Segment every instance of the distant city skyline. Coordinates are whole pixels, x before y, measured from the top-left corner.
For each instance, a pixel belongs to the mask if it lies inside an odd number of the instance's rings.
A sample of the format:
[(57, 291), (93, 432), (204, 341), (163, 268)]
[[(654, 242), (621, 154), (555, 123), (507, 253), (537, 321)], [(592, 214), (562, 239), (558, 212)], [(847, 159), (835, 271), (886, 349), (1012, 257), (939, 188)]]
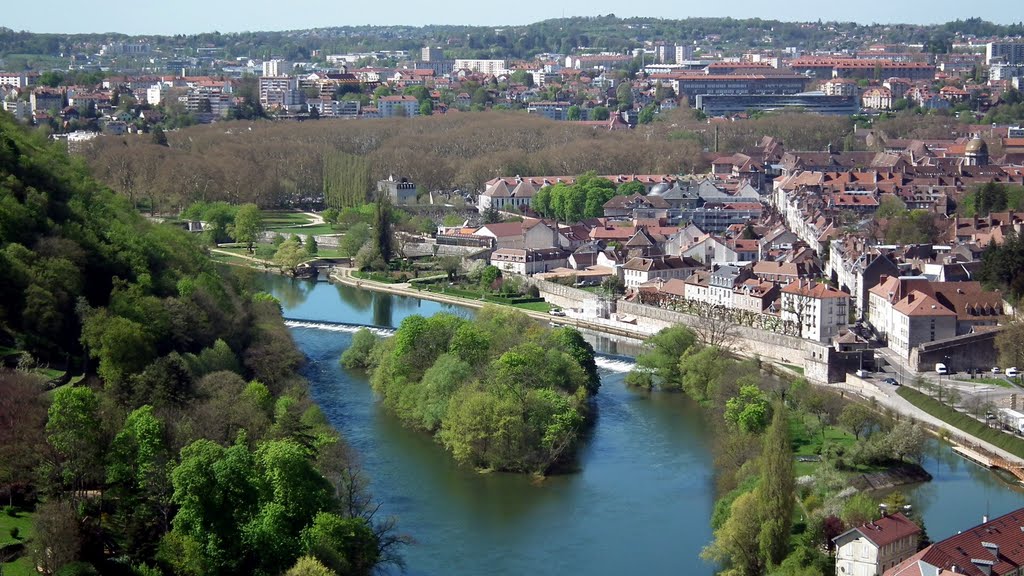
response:
[(883, 10), (868, 10), (863, 3), (835, 3), (799, 0), (782, 3), (767, 3), (760, 0), (734, 0), (729, 3), (729, 13), (723, 14), (720, 5), (713, 3), (689, 3), (667, 6), (656, 14), (648, 7), (631, 9), (611, 0), (566, 0), (554, 5), (523, 4), (514, 6), (466, 0), (455, 0), (434, 5), (422, 1), (394, 0), (385, 4), (370, 3), (365, 10), (345, 12), (338, 3), (325, 0), (309, 0), (294, 6), (266, 0), (217, 2), (181, 0), (107, 9), (85, 9), (82, 3), (58, 0), (47, 8), (46, 14), (63, 14), (64, 18), (44, 17), (36, 6), (22, 2), (14, 3), (5, 10), (0, 26), (20, 31), (73, 34), (110, 32), (134, 35), (166, 35), (214, 32), (274, 31), (358, 25), (415, 25), (435, 24), (499, 26), (527, 24), (552, 18), (614, 14), (620, 17), (638, 16), (677, 19), (692, 17), (721, 17), (773, 19), (787, 21), (850, 21), (865, 24), (877, 23), (934, 24), (976, 16), (1002, 25), (1020, 21), (1021, 15), (1008, 0), (936, 0), (924, 7), (918, 3), (904, 2), (886, 3)]

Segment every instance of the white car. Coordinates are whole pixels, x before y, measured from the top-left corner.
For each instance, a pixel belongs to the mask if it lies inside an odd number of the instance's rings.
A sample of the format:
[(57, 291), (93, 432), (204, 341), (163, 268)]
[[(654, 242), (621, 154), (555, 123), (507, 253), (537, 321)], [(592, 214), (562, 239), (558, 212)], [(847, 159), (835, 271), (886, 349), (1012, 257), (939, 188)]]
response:
[(1011, 367), (1006, 370), (1005, 374), (1009, 377), (1017, 377), (1020, 373), (1016, 367)]
[(563, 310), (559, 309), (553, 309), (549, 311), (549, 315), (561, 317), (567, 316)]
[(991, 369), (991, 373), (994, 374), (1000, 374), (1001, 372), (1000, 368), (998, 367), (992, 367)]
[(940, 375), (945, 375), (949, 373), (947, 367), (944, 363), (935, 363), (935, 372)]

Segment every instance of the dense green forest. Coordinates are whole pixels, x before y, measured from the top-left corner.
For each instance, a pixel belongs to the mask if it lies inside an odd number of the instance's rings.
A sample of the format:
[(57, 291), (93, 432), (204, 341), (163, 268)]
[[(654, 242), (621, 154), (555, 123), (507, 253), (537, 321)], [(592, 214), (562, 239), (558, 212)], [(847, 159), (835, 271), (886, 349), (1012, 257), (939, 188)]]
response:
[(282, 321), (279, 304), (269, 295), (251, 292), (244, 276), (221, 276), (192, 237), (175, 228), (149, 223), (134, 211), (127, 200), (92, 180), (84, 164), (2, 114), (0, 118), (0, 281), (0, 342), (6, 366), (0, 370), (0, 491), (6, 516), (31, 519), (32, 530), (0, 541), (1, 560), (49, 574), (281, 574), (306, 555), (326, 567), (322, 573), (367, 574), (382, 563), (400, 562), (396, 548), (402, 541), (390, 521), (374, 517), (375, 508), (346, 446), (307, 395), (306, 383), (296, 372), (303, 360)]
[(496, 307), (485, 307), (470, 321), (448, 313), (428, 317), (412, 316), (403, 321), (395, 336), (373, 344), (368, 332), (360, 333), (341, 360), (348, 368), (368, 367), (372, 373), (371, 381), (386, 407), (395, 412), (406, 425), (433, 433), (459, 462), (481, 468), (546, 474), (571, 460), (590, 415), (588, 398), (597, 392), (600, 382), (591, 345), (573, 328), (548, 329), (520, 312)]
[(123, 34), (36, 34), (0, 28), (0, 56), (15, 54), (35, 54), (55, 56), (90, 47), (97, 51), (103, 43), (144, 39), (156, 49), (165, 51), (184, 50), (194, 53), (196, 47), (222, 48), (220, 56), (279, 57), (295, 60), (309, 60), (314, 50), (321, 50), (324, 54), (381, 50), (417, 50), (427, 44), (443, 44), (450, 57), (499, 57), (528, 58), (540, 53), (572, 53), (582, 46), (593, 50), (624, 51), (643, 46), (646, 41), (662, 41), (687, 44), (713, 37), (716, 46), (753, 47), (780, 47), (797, 46), (807, 49), (836, 47), (837, 39), (845, 39), (854, 48), (858, 38), (881, 42), (910, 44), (916, 43), (948, 49), (950, 39), (956, 36), (1018, 36), (1024, 33), (1023, 24), (997, 25), (975, 17), (936, 25), (886, 24), (864, 25), (846, 22), (785, 22), (776, 20), (723, 18), (690, 18), (679, 20), (645, 17), (621, 18), (611, 15), (551, 19), (525, 25), (496, 27), (450, 25), (402, 26), (351, 26), (316, 28), (311, 30), (226, 33), (214, 32), (192, 35), (131, 37)]

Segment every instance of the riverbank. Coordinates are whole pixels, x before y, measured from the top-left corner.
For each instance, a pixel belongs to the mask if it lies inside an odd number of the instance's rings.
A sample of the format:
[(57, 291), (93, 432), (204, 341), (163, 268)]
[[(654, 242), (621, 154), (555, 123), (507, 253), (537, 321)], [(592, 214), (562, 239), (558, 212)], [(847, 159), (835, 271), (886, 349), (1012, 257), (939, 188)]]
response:
[[(392, 284), (357, 278), (352, 276), (353, 268), (334, 267), (329, 276), (330, 280), (351, 286), (395, 295), (411, 297), (443, 303), (479, 309), (486, 305), (496, 305), (489, 302), (448, 295), (415, 288), (410, 283), (396, 283)], [(556, 316), (522, 308), (515, 308), (526, 315), (539, 320), (545, 320), (555, 325), (562, 325), (591, 330), (611, 335), (643, 340), (654, 334), (650, 331), (642, 329), (638, 326), (633, 329), (622, 327), (610, 326), (600, 323), (568, 316)]]

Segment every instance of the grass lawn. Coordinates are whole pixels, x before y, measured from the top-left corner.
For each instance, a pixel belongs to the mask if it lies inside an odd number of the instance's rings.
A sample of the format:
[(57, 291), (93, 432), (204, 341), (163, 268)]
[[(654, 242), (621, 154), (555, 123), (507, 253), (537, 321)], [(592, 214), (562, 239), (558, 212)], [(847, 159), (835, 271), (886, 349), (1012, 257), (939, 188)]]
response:
[(780, 363), (780, 365), (799, 374), (804, 375), (804, 368), (799, 366), (790, 364)]
[(342, 231), (329, 224), (318, 225), (300, 228), (273, 226), (267, 226), (265, 231), (281, 234), (287, 238), (291, 234), (295, 234), (303, 238), (307, 235), (324, 235), (341, 234)]
[(985, 385), (992, 385), (1007, 388), (1012, 388), (1014, 387), (1010, 382), (1003, 378), (993, 377), (977, 377), (972, 380), (970, 379), (957, 378), (956, 381), (970, 384)]
[(997, 446), (1019, 457), (1024, 457), (1024, 440), (1011, 434), (994, 428), (963, 413), (959, 412), (916, 390), (903, 386), (896, 390), (898, 394), (919, 408), (952, 426), (967, 433)]
[[(0, 511), (0, 548), (15, 544), (26, 544), (33, 534), (32, 514), (18, 509), (14, 517)], [(23, 552), (20, 556), (12, 561), (0, 565), (0, 573), (6, 576), (36, 576), (35, 567), (27, 552)], [(17, 528), (19, 532), (17, 540), (11, 536), (12, 528)]]
[(39, 573), (35, 570), (34, 564), (29, 556), (25, 555), (12, 562), (2, 564), (2, 574), (5, 576), (38, 576)]
[(532, 302), (528, 303), (513, 304), (514, 307), (537, 312), (547, 313), (552, 309), (552, 305), (547, 302)]
[(304, 213), (289, 211), (266, 211), (262, 213), (262, 219), (265, 227), (280, 227), (292, 225), (300, 225), (312, 223), (312, 219)]
[[(15, 543), (23, 543), (32, 535), (32, 514), (28, 512), (18, 509), (15, 516), (11, 516), (4, 512), (0, 512), (0, 547)], [(10, 532), (12, 528), (16, 528), (20, 531), (18, 540), (11, 537)]]
[[(846, 448), (852, 447), (857, 441), (854, 435), (841, 428), (830, 426), (825, 426), (823, 434), (815, 416), (799, 414), (790, 419), (790, 428), (791, 442), (795, 457), (806, 456), (818, 456), (824, 444), (837, 444)], [(799, 462), (795, 462), (795, 474), (799, 476), (812, 474), (818, 466), (817, 462)]]

